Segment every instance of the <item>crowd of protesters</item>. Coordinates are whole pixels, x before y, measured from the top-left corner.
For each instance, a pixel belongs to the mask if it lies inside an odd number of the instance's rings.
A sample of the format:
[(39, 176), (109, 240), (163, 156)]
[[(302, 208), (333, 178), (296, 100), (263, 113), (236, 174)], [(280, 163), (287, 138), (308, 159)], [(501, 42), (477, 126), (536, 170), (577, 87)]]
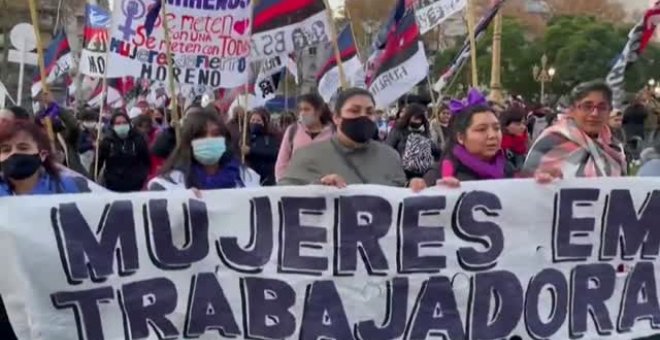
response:
[[(495, 180), (510, 178), (533, 178), (541, 184), (564, 178), (628, 176), (660, 176), (660, 143), (654, 143), (657, 129), (648, 129), (645, 122), (655, 114), (651, 98), (642, 97), (621, 111), (612, 108), (612, 91), (603, 82), (590, 82), (575, 87), (561, 111), (539, 106), (533, 107), (513, 99), (502, 105), (492, 105), (479, 90), (471, 90), (465, 98), (444, 101), (436, 106), (415, 100), (399, 102), (396, 114), (390, 117), (375, 105), (373, 96), (366, 90), (354, 88), (342, 91), (329, 105), (317, 94), (305, 94), (298, 99), (297, 113), (280, 115), (277, 119), (264, 107), (246, 111), (240, 107), (228, 112), (220, 112), (213, 106), (193, 105), (184, 110), (179, 124), (172, 122), (170, 111), (139, 105), (126, 112), (120, 110), (100, 117), (97, 110), (83, 109), (76, 113), (59, 106), (48, 96), (43, 97), (40, 111), (33, 115), (19, 106), (0, 110), (0, 196), (81, 193), (107, 190), (122, 193), (146, 190), (193, 190), (198, 197), (206, 190), (282, 185), (324, 185), (342, 188), (354, 184), (373, 184), (408, 188), (417, 192), (436, 185), (449, 190), (466, 181)], [(0, 327), (0, 339), (11, 339), (10, 329), (7, 323)]]

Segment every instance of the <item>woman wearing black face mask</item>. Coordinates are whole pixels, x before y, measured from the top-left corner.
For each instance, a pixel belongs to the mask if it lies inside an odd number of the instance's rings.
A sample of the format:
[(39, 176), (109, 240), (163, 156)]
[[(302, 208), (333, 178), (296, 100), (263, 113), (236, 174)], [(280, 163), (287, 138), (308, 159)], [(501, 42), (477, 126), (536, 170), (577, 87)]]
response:
[(0, 131), (0, 167), (1, 171), (0, 190), (0, 196), (52, 194), (90, 192), (87, 180), (81, 177), (71, 177), (62, 174), (52, 157), (50, 143), (47, 137), (40, 127), (33, 123), (26, 121), (16, 121)]
[(407, 178), (423, 177), (425, 173), (431, 169), (436, 159), (439, 159), (440, 153), (437, 147), (431, 140), (430, 127), (430, 123), (427, 117), (427, 108), (419, 104), (409, 104), (405, 108), (395, 127), (389, 135), (386, 143), (396, 150), (402, 158), (402, 162)]
[(249, 166), (259, 174), (262, 186), (273, 186), (276, 184), (275, 175), (275, 165), (278, 155), (280, 144), (279, 139), (271, 132), (270, 119), (270, 113), (264, 108), (258, 108), (253, 110), (249, 118), (250, 128), (250, 147), (243, 147), (243, 152), (246, 156), (246, 160)]
[(396, 152), (386, 145), (371, 140), (376, 130), (374, 100), (371, 94), (366, 90), (354, 88), (344, 91), (338, 96), (333, 119), (338, 129), (337, 135), (330, 140), (311, 145), (301, 150), (294, 155), (291, 165), (285, 176), (278, 184), (283, 185), (299, 185), (320, 184), (342, 188), (351, 184), (376, 184), (390, 186), (403, 187), (408, 185), (416, 191), (422, 190), (425, 186), (423, 179), (416, 178), (408, 182), (402, 168), (400, 159)]

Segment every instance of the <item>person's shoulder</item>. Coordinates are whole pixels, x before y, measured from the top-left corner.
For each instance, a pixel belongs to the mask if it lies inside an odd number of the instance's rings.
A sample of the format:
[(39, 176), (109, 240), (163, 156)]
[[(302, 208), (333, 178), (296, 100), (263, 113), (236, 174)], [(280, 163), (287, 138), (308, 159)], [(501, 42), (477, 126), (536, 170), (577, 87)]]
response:
[(536, 151), (541, 150), (550, 150), (559, 145), (567, 141), (567, 140), (564, 136), (557, 132), (553, 132), (549, 131), (550, 132), (544, 133), (533, 143), (532, 149)]
[(327, 155), (327, 152), (331, 151), (333, 148), (332, 144), (332, 140), (328, 139), (330, 140), (326, 140), (313, 143), (300, 148), (294, 153), (294, 157), (299, 155), (307, 157), (316, 156), (322, 156)]
[(639, 177), (660, 177), (660, 159), (651, 159), (642, 165), (640, 169), (638, 170), (637, 175)]
[(185, 188), (185, 176), (183, 172), (179, 170), (173, 170), (171, 171), (153, 178), (148, 182), (147, 187), (147, 191), (167, 191), (169, 190)]
[(394, 149), (388, 145), (385, 144), (381, 142), (375, 141), (371, 141), (370, 144), (370, 148), (371, 148), (379, 154), (384, 156), (390, 158), (394, 159), (398, 161), (400, 157), (399, 153)]
[[(57, 168), (59, 172), (59, 177), (64, 186), (69, 186), (70, 190), (78, 190), (76, 192), (85, 193), (90, 192), (94, 193), (101, 192), (108, 192), (108, 190), (101, 186), (97, 184), (88, 178), (83, 175), (68, 168), (58, 163)], [(64, 188), (68, 190), (67, 187)]]

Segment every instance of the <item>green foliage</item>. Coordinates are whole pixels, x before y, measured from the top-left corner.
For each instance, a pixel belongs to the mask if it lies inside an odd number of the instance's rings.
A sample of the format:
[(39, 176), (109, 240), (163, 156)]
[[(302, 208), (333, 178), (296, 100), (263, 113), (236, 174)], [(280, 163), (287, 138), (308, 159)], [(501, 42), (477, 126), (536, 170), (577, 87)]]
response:
[[(549, 65), (556, 69), (556, 77), (548, 86), (549, 93), (560, 95), (567, 93), (578, 83), (595, 79), (604, 79), (626, 43), (630, 26), (619, 27), (610, 23), (602, 22), (588, 16), (561, 16), (551, 19), (543, 36), (535, 39), (527, 32), (525, 27), (513, 18), (505, 18), (503, 22), (502, 39), (502, 81), (504, 89), (511, 93), (520, 94), (527, 98), (538, 98), (540, 85), (534, 80), (532, 69), (534, 65), (539, 65), (541, 57), (544, 53), (548, 56)], [(626, 90), (633, 92), (639, 91), (650, 78), (660, 78), (660, 45), (650, 45), (636, 64), (627, 71), (626, 78)], [(478, 45), (478, 66), (480, 83), (487, 86), (490, 82), (492, 33), (492, 26), (491, 31)], [(459, 46), (437, 54), (433, 71), (436, 76), (450, 64), (457, 52)], [(465, 87), (469, 80), (468, 72), (470, 67), (466, 65), (455, 83), (446, 92), (451, 95), (460, 87)]]

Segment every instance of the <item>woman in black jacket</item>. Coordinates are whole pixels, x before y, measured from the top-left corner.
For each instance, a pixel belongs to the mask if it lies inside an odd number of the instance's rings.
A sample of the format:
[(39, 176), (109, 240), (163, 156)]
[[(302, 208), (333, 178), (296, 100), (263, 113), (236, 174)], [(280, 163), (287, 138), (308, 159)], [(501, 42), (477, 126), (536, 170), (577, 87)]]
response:
[(401, 157), (403, 166), (408, 179), (423, 177), (428, 170), (432, 168), (435, 160), (439, 158), (440, 153), (436, 145), (432, 142), (431, 138), (430, 123), (427, 116), (427, 109), (423, 106), (419, 104), (408, 104), (402, 112), (402, 116), (397, 122), (396, 126), (390, 133), (386, 141), (386, 143), (396, 150)]
[(275, 174), (275, 166), (280, 146), (280, 141), (276, 134), (272, 133), (270, 127), (270, 113), (264, 108), (258, 108), (253, 110), (249, 118), (250, 128), (250, 146), (243, 149), (248, 165), (261, 176), (261, 186), (272, 186), (276, 185)]
[(146, 182), (150, 167), (150, 159), (148, 145), (143, 135), (129, 124), (130, 120), (126, 114), (122, 113), (117, 113), (112, 116), (111, 123), (111, 131), (102, 141), (99, 149), (98, 168), (101, 169), (105, 166), (103, 173), (103, 184), (110, 190), (117, 192), (129, 192), (140, 191)]

